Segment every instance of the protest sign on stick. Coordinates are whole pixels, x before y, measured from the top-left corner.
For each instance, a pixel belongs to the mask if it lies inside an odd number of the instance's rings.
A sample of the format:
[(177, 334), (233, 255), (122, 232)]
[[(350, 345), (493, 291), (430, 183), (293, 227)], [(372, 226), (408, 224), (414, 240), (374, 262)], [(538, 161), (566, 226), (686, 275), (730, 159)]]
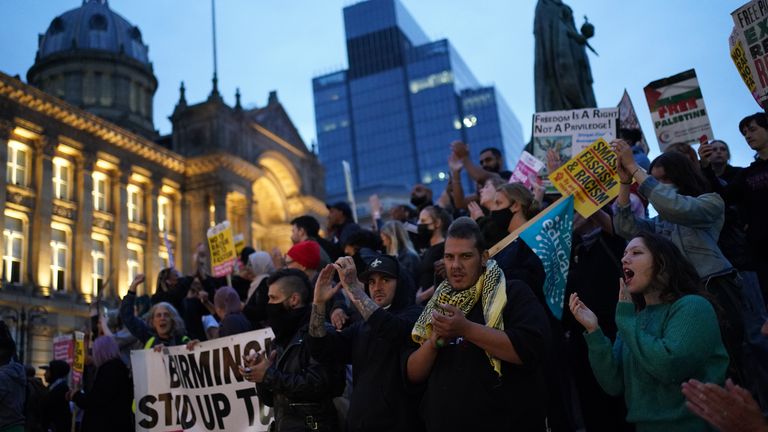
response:
[(213, 276), (218, 277), (230, 275), (237, 259), (233, 237), (232, 230), (228, 221), (225, 221), (210, 228), (207, 232), (207, 236), (211, 258), (211, 268)]
[(599, 138), (603, 138), (609, 141), (615, 139), (618, 127), (619, 108), (585, 108), (581, 109), (537, 113), (533, 115), (533, 155), (541, 161), (546, 162), (547, 151), (551, 149), (558, 153), (561, 161), (565, 161), (581, 151)]
[(510, 183), (521, 183), (530, 189), (532, 185), (531, 179), (536, 177), (545, 164), (526, 151), (523, 151), (517, 164), (509, 180)]
[(709, 141), (714, 138), (700, 88), (694, 68), (679, 74), (649, 83), (644, 89), (661, 153), (665, 151), (666, 147), (673, 143), (681, 142), (691, 144)]
[(753, 0), (738, 8), (731, 14), (734, 22), (734, 28), (729, 38), (729, 44), (731, 57), (738, 71), (750, 92), (758, 104), (765, 110), (768, 99), (768, 3), (764, 0)]
[(243, 357), (253, 350), (263, 354), (270, 349), (273, 336), (272, 330), (268, 328), (198, 343), (192, 351), (183, 346), (168, 347), (162, 353), (151, 350), (136, 350), (131, 352), (131, 359), (136, 407), (136, 431), (170, 432), (175, 431), (267, 431), (273, 412), (258, 399), (254, 383), (245, 380), (237, 368), (244, 363)]
[(628, 93), (625, 89), (621, 99), (618, 105), (619, 111), (619, 123), (621, 129), (635, 129), (640, 131), (640, 140), (639, 144), (645, 153), (649, 154), (649, 147), (643, 133), (631, 99)]
[(85, 334), (80, 331), (74, 331), (74, 354), (72, 366), (71, 380), (73, 387), (78, 386), (82, 380), (82, 376), (84, 371), (85, 361)]
[(603, 139), (599, 139), (569, 161), (564, 164), (550, 175), (550, 179), (557, 190), (564, 195), (574, 194), (574, 209), (586, 219), (618, 195), (620, 186), (618, 174), (616, 170), (616, 155), (608, 143)]

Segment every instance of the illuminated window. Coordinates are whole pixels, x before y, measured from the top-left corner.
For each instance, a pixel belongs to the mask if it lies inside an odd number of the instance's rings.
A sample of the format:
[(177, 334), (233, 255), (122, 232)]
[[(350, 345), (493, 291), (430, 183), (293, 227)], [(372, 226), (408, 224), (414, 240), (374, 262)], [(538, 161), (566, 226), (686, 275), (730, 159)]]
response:
[(161, 249), (158, 253), (158, 255), (162, 263), (164, 269), (165, 268), (169, 268), (170, 266), (170, 258), (168, 253), (165, 249)]
[(128, 285), (132, 282), (136, 275), (142, 273), (142, 262), (143, 250), (141, 246), (133, 243), (128, 243), (127, 246), (128, 250), (127, 259), (127, 267)]
[(5, 217), (4, 242), (5, 248), (3, 256), (3, 270), (4, 280), (11, 283), (22, 283), (23, 252), (24, 244), (24, 220), (9, 216), (6, 212)]
[(108, 196), (107, 193), (109, 183), (107, 175), (101, 172), (94, 172), (92, 176), (93, 180), (93, 196), (94, 210), (105, 212), (107, 211)]
[(51, 276), (52, 291), (64, 291), (65, 287), (68, 251), (67, 238), (67, 233), (61, 229), (52, 228), (52, 233), (50, 245), (52, 249)]
[(171, 227), (170, 212), (170, 201), (168, 197), (164, 196), (158, 196), (158, 227), (160, 232), (170, 231)]
[(107, 256), (107, 249), (106, 242), (102, 240), (93, 238), (91, 255), (92, 257), (92, 293), (95, 295), (100, 292), (106, 280), (107, 264), (108, 263)]
[(130, 183), (127, 187), (127, 213), (129, 222), (140, 222), (141, 218), (141, 208), (142, 192), (139, 186)]
[(68, 160), (56, 156), (53, 160), (53, 181), (54, 195), (57, 199), (66, 200), (70, 199), (69, 191), (71, 164)]
[(27, 177), (29, 162), (29, 148), (25, 145), (17, 141), (9, 140), (8, 145), (7, 176), (6, 177), (7, 183), (24, 186), (27, 186)]

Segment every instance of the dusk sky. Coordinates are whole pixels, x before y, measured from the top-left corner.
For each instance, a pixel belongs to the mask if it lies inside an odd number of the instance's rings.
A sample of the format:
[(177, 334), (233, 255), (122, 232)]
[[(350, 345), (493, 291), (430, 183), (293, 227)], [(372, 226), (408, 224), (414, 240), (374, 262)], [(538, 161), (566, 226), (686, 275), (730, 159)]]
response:
[[(759, 110), (737, 73), (728, 53), (728, 37), (733, 26), (730, 13), (746, 1), (705, 0), (663, 1), (568, 0), (579, 28), (586, 14), (597, 30), (590, 42), (600, 56), (590, 55), (595, 91), (599, 107), (615, 107), (626, 87), (633, 101), (654, 156), (658, 150), (642, 88), (649, 82), (695, 67), (716, 137), (731, 144), (734, 165), (746, 166), (753, 157), (736, 127), (740, 118)], [(308, 146), (316, 139), (311, 81), (314, 76), (347, 67), (342, 8), (355, 2), (334, 0), (218, 0), (217, 5), (219, 88), (226, 102), (233, 106), (236, 86), (240, 88), (245, 107), (265, 105), (270, 90), (275, 90)], [(530, 137), (534, 100), (533, 74), (534, 56), (534, 0), (485, 0), (474, 2), (459, 0), (400, 0), (432, 40), (448, 38), (482, 84), (495, 84), (521, 123), (526, 141)], [(177, 100), (179, 83), (185, 81), (188, 103), (204, 101), (211, 89), (212, 65), (210, 0), (110, 0), (110, 7), (141, 29), (159, 84), (154, 100), (155, 126), (164, 135), (172, 129), (168, 118)], [(44, 32), (54, 17), (81, 4), (81, 0), (2, 0), (3, 24), (0, 28), (0, 71), (26, 79), (26, 71), (34, 63), (38, 34)]]

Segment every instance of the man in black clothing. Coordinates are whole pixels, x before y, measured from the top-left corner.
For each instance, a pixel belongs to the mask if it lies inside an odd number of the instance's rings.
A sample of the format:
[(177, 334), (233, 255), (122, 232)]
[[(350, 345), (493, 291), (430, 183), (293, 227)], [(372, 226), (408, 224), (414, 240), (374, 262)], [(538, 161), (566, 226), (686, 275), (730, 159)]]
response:
[[(361, 276), (365, 286), (358, 279), (355, 263), (351, 257), (342, 257), (335, 264), (326, 266), (321, 272), (316, 284), (310, 323), (310, 345), (322, 363), (353, 364), (353, 387), (347, 419), (347, 431), (412, 431), (420, 429), (416, 413), (417, 403), (414, 392), (407, 390), (403, 373), (403, 348), (414, 346), (409, 333), (421, 311), (420, 307), (414, 305), (414, 292), (411, 278), (405, 273), (401, 278), (401, 270), (396, 258), (386, 255), (378, 255), (371, 262)], [(363, 319), (340, 332), (327, 332), (324, 317), (325, 305), (339, 289), (332, 281), (334, 272), (338, 272), (345, 292)]]
[(45, 411), (47, 414), (47, 423), (52, 431), (57, 432), (70, 431), (71, 427), (71, 412), (66, 396), (69, 391), (67, 380), (68, 375), (70, 371), (70, 366), (65, 362), (61, 360), (52, 360), (48, 365), (40, 367), (46, 371), (44, 377), (48, 385), (48, 394), (47, 405)]
[(342, 201), (326, 206), (329, 211), (328, 220), (328, 239), (337, 249), (336, 253), (328, 255), (332, 257), (343, 255), (342, 250), (343, 246), (352, 234), (360, 229), (359, 225), (356, 222), (355, 224), (351, 208), (346, 202)]
[(312, 430), (329, 431), (337, 430), (338, 423), (335, 409), (332, 399), (342, 393), (344, 386), (344, 374), (341, 365), (322, 365), (312, 357), (306, 336), (309, 317), (309, 292), (311, 285), (306, 275), (298, 269), (282, 269), (270, 277), (267, 309), (268, 321), (275, 334), (275, 338), (271, 353), (268, 357), (260, 353), (254, 357), (246, 356), (246, 368), (240, 367), (240, 372), (248, 381), (255, 382), (259, 399), (275, 409), (274, 430), (283, 432)]
[(407, 377), (413, 383), (427, 383), (420, 410), (428, 431), (504, 430), (545, 431), (546, 399), (541, 363), (546, 356), (549, 343), (549, 326), (545, 312), (529, 287), (521, 281), (505, 280), (503, 273), (494, 261), (490, 260), (477, 224), (469, 218), (462, 217), (453, 222), (448, 231), (444, 255), (447, 278), (438, 288), (414, 327), (413, 338), (422, 344), (407, 359)]
[(291, 221), (291, 241), (294, 245), (303, 241), (311, 240), (317, 242), (321, 247), (321, 268), (339, 258), (339, 249), (329, 241), (320, 237), (319, 234), (320, 225), (316, 218), (309, 215), (304, 215), (296, 218)]

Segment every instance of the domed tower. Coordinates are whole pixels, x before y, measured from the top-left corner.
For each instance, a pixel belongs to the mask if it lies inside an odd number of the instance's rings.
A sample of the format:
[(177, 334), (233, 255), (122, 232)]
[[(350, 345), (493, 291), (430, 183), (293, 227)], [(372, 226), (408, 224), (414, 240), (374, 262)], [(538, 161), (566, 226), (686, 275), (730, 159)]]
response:
[(157, 87), (157, 81), (148, 58), (148, 46), (143, 43), (140, 29), (110, 9), (107, 0), (83, 0), (83, 4), (78, 8), (68, 11), (53, 19), (45, 34), (39, 35), (39, 44), (34, 65), (27, 72), (28, 82), (46, 92), (148, 138), (153, 139), (157, 137), (153, 122), (153, 96)]

